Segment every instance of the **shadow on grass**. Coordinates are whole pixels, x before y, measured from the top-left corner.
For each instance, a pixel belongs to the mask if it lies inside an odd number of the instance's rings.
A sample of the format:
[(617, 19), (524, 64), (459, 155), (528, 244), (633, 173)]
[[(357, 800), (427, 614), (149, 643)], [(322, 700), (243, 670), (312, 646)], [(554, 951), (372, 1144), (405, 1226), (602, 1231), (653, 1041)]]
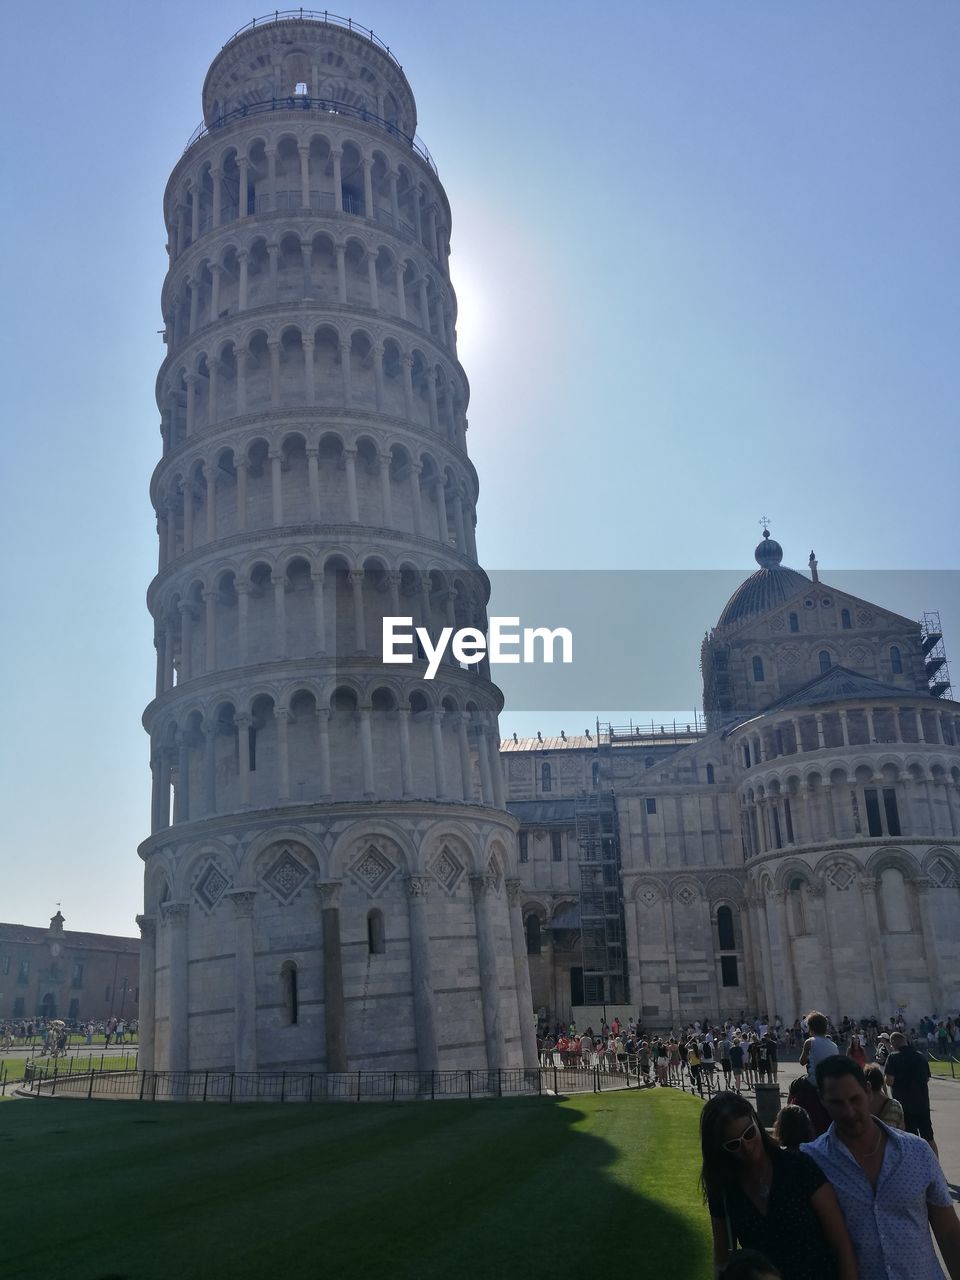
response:
[(428, 1104), (193, 1106), (42, 1101), (4, 1109), (7, 1166), (20, 1172), (8, 1185), (4, 1206), (17, 1231), (6, 1232), (2, 1275), (82, 1280), (273, 1276), (278, 1268), (304, 1268), (307, 1276), (342, 1268), (353, 1279), (388, 1275), (394, 1280), (533, 1275), (554, 1270), (563, 1258), (590, 1258), (590, 1272), (622, 1267), (627, 1248), (644, 1259), (644, 1272), (681, 1263), (689, 1280), (710, 1274), (706, 1215), (695, 1194), (698, 1105), (693, 1098), (664, 1093)]

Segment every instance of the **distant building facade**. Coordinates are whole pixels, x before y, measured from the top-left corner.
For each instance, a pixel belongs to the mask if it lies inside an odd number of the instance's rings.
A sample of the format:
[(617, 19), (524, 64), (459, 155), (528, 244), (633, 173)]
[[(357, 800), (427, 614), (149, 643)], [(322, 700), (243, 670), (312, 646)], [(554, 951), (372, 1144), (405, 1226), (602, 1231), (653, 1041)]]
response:
[(0, 922), (0, 1020), (60, 1019), (71, 1021), (105, 1021), (112, 1016), (129, 1020), (139, 1017), (139, 939), (64, 930), (64, 916), (58, 911), (47, 929)]
[(766, 533), (755, 553), (759, 568), (736, 591), (701, 647), (706, 727), (650, 732), (603, 730), (598, 736), (501, 742), (510, 810), (521, 823), (518, 858), (534, 1006), (562, 1020), (582, 1005), (630, 1008), (652, 1027), (753, 1009), (792, 1020), (814, 1005), (838, 1016), (944, 1013), (960, 1007), (960, 705), (943, 697), (948, 690), (939, 631), (821, 583), (813, 555), (809, 577), (782, 565), (782, 549)]

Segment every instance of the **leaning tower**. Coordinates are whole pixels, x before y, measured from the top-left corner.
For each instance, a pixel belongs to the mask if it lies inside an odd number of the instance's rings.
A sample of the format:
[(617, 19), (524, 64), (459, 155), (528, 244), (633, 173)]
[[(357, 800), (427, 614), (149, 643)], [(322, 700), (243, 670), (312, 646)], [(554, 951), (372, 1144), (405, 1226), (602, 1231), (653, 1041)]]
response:
[(496, 720), (502, 700), (486, 669), (446, 663), (431, 681), (421, 654), (409, 666), (383, 666), (381, 617), (406, 615), (435, 634), (442, 626), (484, 625), (488, 583), (477, 563), (474, 529), (477, 478), (466, 451), (468, 383), (456, 356), (456, 302), (448, 271), (450, 210), (432, 158), (417, 136), (415, 99), (396, 57), (370, 31), (351, 23), (299, 16), (252, 23), (227, 42), (207, 71), (202, 122), (173, 171), (163, 199), (170, 267), (161, 293), (167, 352), (157, 379), (163, 452), (150, 485), (159, 530), (159, 567), (148, 593), (157, 653), (156, 694), (144, 714), (153, 780), (151, 834), (139, 849), (145, 865), (141, 976), (142, 1064), (145, 1069), (418, 1069), (536, 1065), (531, 998), (515, 868), (516, 823), (505, 812)]

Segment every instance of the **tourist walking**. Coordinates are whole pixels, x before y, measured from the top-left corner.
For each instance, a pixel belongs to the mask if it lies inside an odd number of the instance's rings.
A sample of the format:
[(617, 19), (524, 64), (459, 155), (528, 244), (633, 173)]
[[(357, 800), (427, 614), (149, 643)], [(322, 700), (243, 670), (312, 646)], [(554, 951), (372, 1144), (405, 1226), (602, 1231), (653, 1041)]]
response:
[(871, 1114), (892, 1128), (905, 1131), (904, 1113), (901, 1104), (887, 1093), (882, 1069), (875, 1064), (866, 1068), (864, 1073), (868, 1089), (868, 1095)]
[(828, 1022), (824, 1014), (814, 1011), (807, 1015), (806, 1020), (810, 1034), (808, 1039), (804, 1042), (799, 1059), (800, 1065), (805, 1067), (812, 1083), (816, 1084), (816, 1068), (820, 1061), (832, 1055), (839, 1054), (839, 1049), (833, 1040), (827, 1036)]
[(931, 1074), (928, 1060), (911, 1045), (904, 1034), (897, 1032), (891, 1036), (892, 1051), (884, 1066), (885, 1080), (891, 1090), (893, 1097), (902, 1106), (904, 1115), (904, 1126), (907, 1132), (917, 1134), (928, 1142), (935, 1154), (939, 1155), (931, 1122), (928, 1084)]
[(715, 1266), (722, 1269), (736, 1246), (762, 1251), (780, 1271), (785, 1280), (857, 1280), (853, 1247), (835, 1195), (824, 1173), (802, 1152), (783, 1150), (767, 1135), (749, 1101), (725, 1090), (708, 1101), (701, 1114), (702, 1188), (711, 1218)]
[(860, 1280), (942, 1280), (943, 1274), (931, 1242), (932, 1229), (951, 1280), (960, 1280), (960, 1225), (943, 1172), (928, 1144), (915, 1134), (898, 1132), (871, 1114), (867, 1084), (861, 1067), (849, 1057), (833, 1054), (820, 1062), (816, 1071), (823, 1105), (833, 1121), (826, 1133), (801, 1149), (815, 1160), (835, 1188), (856, 1253)]

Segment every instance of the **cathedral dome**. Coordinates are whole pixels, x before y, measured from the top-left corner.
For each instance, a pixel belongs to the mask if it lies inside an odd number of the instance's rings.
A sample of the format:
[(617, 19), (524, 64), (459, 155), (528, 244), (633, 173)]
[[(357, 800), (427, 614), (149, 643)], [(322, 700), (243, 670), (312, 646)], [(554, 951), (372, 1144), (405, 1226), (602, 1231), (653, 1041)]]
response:
[(761, 541), (753, 552), (760, 568), (739, 586), (726, 605), (717, 623), (718, 628), (732, 626), (766, 613), (793, 597), (801, 588), (810, 586), (810, 580), (798, 571), (782, 566), (783, 550), (779, 543), (770, 537), (769, 531), (765, 529)]

